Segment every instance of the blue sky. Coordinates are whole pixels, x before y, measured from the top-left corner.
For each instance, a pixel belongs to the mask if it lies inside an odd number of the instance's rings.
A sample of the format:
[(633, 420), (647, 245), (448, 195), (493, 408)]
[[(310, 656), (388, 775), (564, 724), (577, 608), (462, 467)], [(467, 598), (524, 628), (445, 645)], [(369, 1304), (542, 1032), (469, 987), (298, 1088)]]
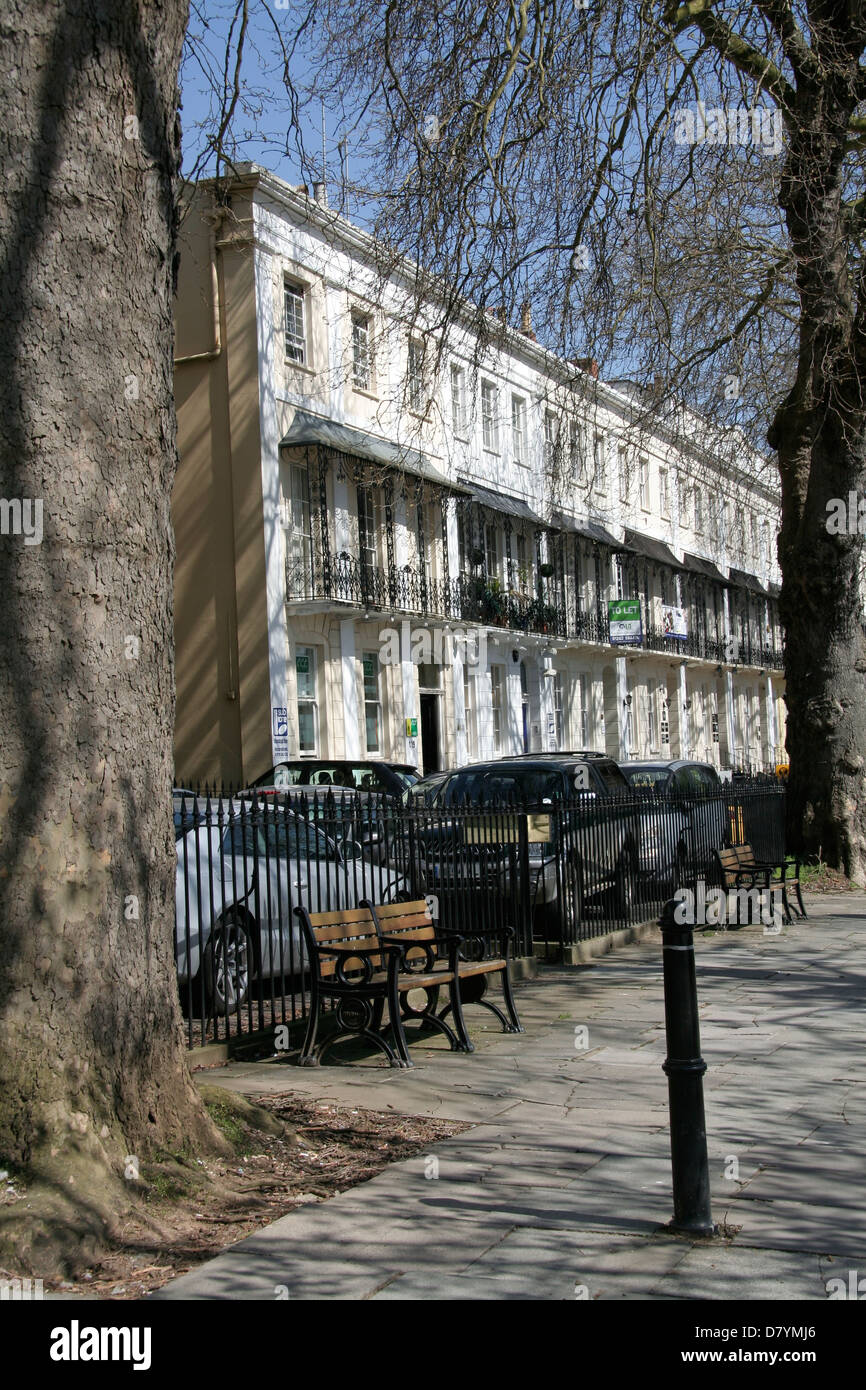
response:
[[(232, 126), (238, 159), (253, 160), (291, 183), (313, 182), (321, 177), (323, 120), (329, 196), (332, 206), (340, 207), (343, 159), (337, 144), (345, 134), (348, 138), (348, 176), (356, 182), (364, 170), (354, 132), (348, 130), (341, 111), (322, 106), (317, 98), (309, 99), (306, 89), (312, 77), (307, 53), (299, 49), (291, 63), (291, 77), (302, 100), (297, 124), (293, 123), (289, 100), (282, 79), (274, 23), (285, 19), (284, 36), (289, 39), (290, 23), (297, 23), (297, 9), (281, 11), (274, 7), (270, 19), (260, 5), (252, 4), (246, 38), (240, 100)], [(205, 0), (191, 9), (188, 39), (181, 71), (184, 174), (189, 174), (206, 146), (207, 134), (215, 131), (234, 6), (226, 0)], [(364, 221), (362, 206), (353, 198), (346, 211), (354, 222)], [(216, 162), (211, 154), (200, 173), (213, 175)], [(229, 67), (229, 84), (233, 80), (235, 27)]]

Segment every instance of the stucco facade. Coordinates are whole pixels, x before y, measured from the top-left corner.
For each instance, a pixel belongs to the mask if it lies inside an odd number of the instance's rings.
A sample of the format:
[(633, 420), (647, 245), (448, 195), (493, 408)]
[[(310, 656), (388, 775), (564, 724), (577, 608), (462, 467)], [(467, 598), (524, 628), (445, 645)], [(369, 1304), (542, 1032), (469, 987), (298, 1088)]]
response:
[[(177, 302), (176, 385), (181, 460), (173, 501), (176, 535), (177, 775), (237, 782), (250, 781), (283, 757), (384, 758), (432, 769), (511, 752), (587, 747), (627, 756), (700, 756), (721, 766), (771, 767), (784, 757), (784, 708), (775, 552), (779, 497), (763, 462), (743, 450), (734, 465), (697, 446), (695, 422), (646, 424), (633, 389), (554, 358), (537, 343), (527, 322), (480, 345), (470, 317), (441, 331), (436, 303), (417, 303), (403, 266), (383, 268), (381, 248), (315, 200), (249, 165), (218, 208), (209, 184), (192, 191), (183, 230)], [(611, 642), (610, 601), (639, 602), (640, 637)]]

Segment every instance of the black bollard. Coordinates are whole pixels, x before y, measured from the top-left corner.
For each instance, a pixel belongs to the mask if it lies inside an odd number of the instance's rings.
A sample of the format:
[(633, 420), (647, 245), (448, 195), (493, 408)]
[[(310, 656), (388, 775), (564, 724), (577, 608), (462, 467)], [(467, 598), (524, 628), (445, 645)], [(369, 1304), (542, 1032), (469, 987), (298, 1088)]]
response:
[(663, 965), (667, 1056), (663, 1069), (668, 1077), (674, 1213), (670, 1229), (693, 1235), (712, 1235), (715, 1230), (711, 1212), (709, 1172), (703, 1091), (703, 1080), (706, 1064), (701, 1056), (693, 933), (692, 924), (678, 924), (674, 919), (675, 901), (671, 900), (665, 904), (659, 923), (663, 938)]

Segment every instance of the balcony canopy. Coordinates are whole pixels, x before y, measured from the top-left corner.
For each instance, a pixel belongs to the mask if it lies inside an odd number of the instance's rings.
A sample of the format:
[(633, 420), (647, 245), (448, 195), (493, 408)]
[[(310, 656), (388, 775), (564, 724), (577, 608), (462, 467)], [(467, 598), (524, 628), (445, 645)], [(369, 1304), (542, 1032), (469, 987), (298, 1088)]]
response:
[(540, 528), (550, 529), (547, 523), (522, 500), (472, 483), (466, 490), (479, 505), (511, 516)]
[(723, 573), (709, 560), (685, 551), (683, 558), (683, 565), (686, 570), (703, 576), (724, 584), (728, 583)]
[(585, 519), (576, 520), (569, 518), (559, 512), (554, 514), (554, 524), (567, 532), (588, 538), (595, 543), (602, 544), (611, 548), (621, 550), (625, 548), (606, 528), (596, 521)]
[(289, 429), (280, 442), (280, 447), (317, 445), (334, 452), (404, 472), (455, 493), (467, 494), (469, 489), (450, 480), (419, 450), (402, 446), (355, 428), (326, 419), (298, 409)]
[(665, 543), (642, 533), (626, 528), (622, 549), (630, 550), (650, 560), (678, 569), (684, 569), (683, 565)]
[(755, 575), (748, 572), (733, 568), (729, 570), (730, 578), (730, 582), (736, 586), (747, 590), (763, 597), (767, 597), (767, 591)]

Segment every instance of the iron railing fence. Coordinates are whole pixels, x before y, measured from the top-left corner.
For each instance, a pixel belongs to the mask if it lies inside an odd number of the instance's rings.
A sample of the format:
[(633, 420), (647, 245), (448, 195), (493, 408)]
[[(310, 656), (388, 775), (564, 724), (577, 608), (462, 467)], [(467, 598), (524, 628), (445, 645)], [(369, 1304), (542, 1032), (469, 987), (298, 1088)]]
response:
[(175, 952), (189, 1047), (256, 1034), (304, 1021), (308, 1005), (308, 966), (295, 906), (316, 912), (355, 907), (366, 897), (377, 903), (426, 897), (441, 927), (459, 932), (469, 927), (494, 944), (502, 927), (512, 928), (514, 956), (542, 955), (563, 960), (579, 942), (656, 917), (663, 902), (681, 885), (718, 882), (714, 851), (724, 844), (751, 842), (759, 859), (780, 861), (784, 854), (784, 788), (776, 779), (740, 778), (723, 785), (720, 794), (661, 799), (648, 789), (609, 799), (578, 791), (570, 801), (532, 805), (440, 806), (368, 793), (312, 793), (296, 788), (262, 796), (228, 790), (175, 793), (176, 873)]

